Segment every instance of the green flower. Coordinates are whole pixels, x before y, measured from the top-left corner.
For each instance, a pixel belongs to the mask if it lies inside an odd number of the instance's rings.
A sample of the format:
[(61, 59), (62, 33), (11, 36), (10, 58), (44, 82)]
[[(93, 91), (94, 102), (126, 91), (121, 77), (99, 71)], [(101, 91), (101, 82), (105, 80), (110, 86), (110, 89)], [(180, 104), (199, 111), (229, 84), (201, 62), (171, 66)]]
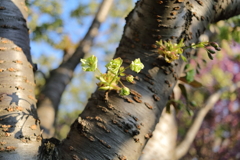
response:
[(86, 59), (82, 59), (80, 60), (82, 64), (80, 65), (82, 66), (84, 71), (95, 71), (97, 68), (97, 63), (98, 61), (96, 56), (92, 55), (92, 56)]
[(138, 58), (133, 61), (132, 62), (130, 65), (130, 68), (131, 70), (137, 72), (135, 73), (139, 73), (144, 67), (145, 66), (141, 63), (140, 58)]
[(97, 84), (99, 88), (99, 89), (104, 90), (120, 90), (120, 87), (117, 85), (120, 79), (120, 78), (109, 71), (108, 72), (104, 74), (100, 74), (102, 75), (95, 77), (101, 81), (98, 83)]
[(126, 80), (131, 83), (134, 81), (134, 77), (132, 75), (128, 75), (127, 77), (126, 75)]
[(166, 41), (162, 42), (162, 40), (156, 42), (156, 43), (159, 47), (158, 49), (158, 53), (162, 56), (163, 56), (166, 62), (170, 63), (175, 60), (179, 59), (179, 55), (183, 53), (183, 51), (182, 47), (186, 46), (185, 45), (183, 42), (183, 39), (181, 39), (181, 40), (178, 44), (174, 43), (174, 45), (171, 41), (169, 42)]
[(130, 92), (129, 88), (128, 88), (124, 86), (125, 87), (121, 88), (120, 93), (121, 96), (128, 95), (130, 94)]
[(119, 56), (118, 58), (111, 60), (105, 67), (110, 71), (116, 75), (117, 75), (120, 67), (121, 67), (123, 61)]

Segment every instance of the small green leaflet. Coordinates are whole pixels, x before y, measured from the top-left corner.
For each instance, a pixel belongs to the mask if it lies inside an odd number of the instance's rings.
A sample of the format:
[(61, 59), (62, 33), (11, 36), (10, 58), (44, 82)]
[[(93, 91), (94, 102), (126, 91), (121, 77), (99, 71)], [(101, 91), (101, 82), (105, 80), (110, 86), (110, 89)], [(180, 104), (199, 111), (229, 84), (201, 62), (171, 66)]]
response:
[(140, 58), (138, 58), (133, 61), (132, 62), (130, 65), (130, 68), (131, 70), (137, 72), (135, 73), (139, 73), (144, 67), (145, 66), (141, 63)]
[(196, 70), (192, 69), (186, 72), (186, 79), (188, 83), (192, 82), (194, 79), (195, 75), (195, 71)]
[(122, 64), (123, 60), (119, 57), (117, 58), (116, 58), (110, 61), (105, 67), (111, 72), (116, 75), (117, 75), (120, 68)]
[(80, 61), (82, 62), (81, 66), (82, 66), (84, 71), (95, 71), (97, 68), (97, 63), (98, 61), (96, 56), (92, 55), (92, 56), (86, 59), (81, 59)]
[(121, 87), (120, 94), (120, 95), (124, 96), (125, 95), (129, 95), (130, 93), (130, 91), (128, 87), (123, 87), (122, 89)]

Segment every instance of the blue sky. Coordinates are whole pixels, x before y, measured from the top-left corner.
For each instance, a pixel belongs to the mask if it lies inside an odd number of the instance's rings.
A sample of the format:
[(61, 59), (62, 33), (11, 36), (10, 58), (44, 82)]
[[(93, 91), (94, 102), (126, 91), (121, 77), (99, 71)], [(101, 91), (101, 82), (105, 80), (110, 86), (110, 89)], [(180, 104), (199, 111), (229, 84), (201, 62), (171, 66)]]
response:
[[(63, 5), (61, 17), (64, 22), (64, 27), (63, 32), (71, 36), (71, 40), (75, 43), (82, 39), (85, 34), (90, 26), (93, 19), (93, 15), (81, 19), (83, 20), (80, 25), (76, 19), (70, 17), (70, 12), (77, 7), (79, 3), (84, 4), (88, 4), (88, 0), (79, 1), (73, 0), (67, 0), (63, 1)], [(62, 51), (53, 48), (47, 43), (43, 41), (37, 42), (31, 41), (30, 46), (31, 44), (31, 49), (33, 60), (37, 64), (39, 57), (43, 55), (50, 58), (46, 58), (51, 60), (51, 68), (56, 68), (61, 61)], [(102, 41), (106, 41), (111, 38), (111, 34), (103, 34), (109, 30), (110, 24), (117, 20), (112, 18), (107, 18), (105, 22), (101, 25), (100, 30), (100, 34), (96, 37), (95, 42), (97, 43)], [(105, 50), (103, 48), (99, 48), (93, 47), (89, 53), (96, 55), (99, 59), (100, 64), (99, 64), (101, 72), (105, 72), (105, 64), (104, 60), (105, 56)], [(120, 40), (125, 22), (124, 18), (121, 19), (118, 19), (117, 23), (119, 28), (118, 33), (119, 31), (118, 37)], [(78, 109), (78, 105), (74, 102), (68, 102), (68, 111), (71, 111), (75, 109)], [(118, 45), (118, 43), (106, 46), (112, 54), (113, 54), (115, 50)], [(42, 15), (39, 20), (43, 22), (44, 21), (50, 21), (51, 19), (46, 15)], [(81, 83), (82, 79), (76, 78), (72, 80), (72, 84), (75, 85)], [(70, 99), (71, 94), (68, 94), (70, 88), (68, 87), (66, 92), (64, 95), (63, 99)], [(84, 77), (85, 81), (92, 78), (93, 74), (87, 72)], [(78, 95), (81, 100), (86, 101), (87, 99), (85, 92)], [(60, 40), (60, 36), (56, 34), (49, 34), (49, 36), (55, 39)], [(48, 68), (42, 66), (38, 64), (40, 70), (44, 72), (48, 72)], [(81, 68), (79, 65), (75, 71), (75, 73), (81, 73)], [(67, 108), (63, 104), (59, 107), (62, 109)], [(94, 92), (94, 86), (92, 90)]]

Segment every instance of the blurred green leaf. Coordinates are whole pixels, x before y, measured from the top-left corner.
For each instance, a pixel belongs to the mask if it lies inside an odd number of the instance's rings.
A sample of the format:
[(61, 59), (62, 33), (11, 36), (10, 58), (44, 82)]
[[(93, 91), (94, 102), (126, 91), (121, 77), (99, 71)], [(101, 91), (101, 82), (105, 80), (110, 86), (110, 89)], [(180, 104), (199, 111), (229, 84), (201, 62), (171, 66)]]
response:
[(196, 70), (192, 69), (186, 72), (186, 79), (188, 83), (192, 82), (194, 79), (195, 75), (195, 71)]

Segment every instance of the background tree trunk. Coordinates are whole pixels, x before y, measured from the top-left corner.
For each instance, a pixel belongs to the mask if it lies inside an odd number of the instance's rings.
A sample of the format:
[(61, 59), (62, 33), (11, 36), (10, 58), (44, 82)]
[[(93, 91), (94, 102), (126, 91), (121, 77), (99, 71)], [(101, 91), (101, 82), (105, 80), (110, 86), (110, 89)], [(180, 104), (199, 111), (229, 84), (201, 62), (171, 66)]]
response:
[(94, 38), (97, 36), (99, 28), (101, 24), (105, 19), (112, 4), (113, 0), (103, 0), (88, 31), (83, 39), (81, 40), (74, 53), (66, 53), (64, 60), (57, 69), (51, 71), (49, 76), (43, 89), (40, 94), (39, 100), (37, 105), (38, 107), (38, 113), (41, 120), (41, 127), (44, 131), (43, 136), (45, 138), (49, 138), (53, 136), (55, 131), (55, 122), (57, 115), (60, 102), (62, 95), (66, 87), (70, 82), (73, 77), (73, 73), (75, 69), (80, 62), (80, 59), (84, 57), (86, 53), (88, 53), (93, 43)]

